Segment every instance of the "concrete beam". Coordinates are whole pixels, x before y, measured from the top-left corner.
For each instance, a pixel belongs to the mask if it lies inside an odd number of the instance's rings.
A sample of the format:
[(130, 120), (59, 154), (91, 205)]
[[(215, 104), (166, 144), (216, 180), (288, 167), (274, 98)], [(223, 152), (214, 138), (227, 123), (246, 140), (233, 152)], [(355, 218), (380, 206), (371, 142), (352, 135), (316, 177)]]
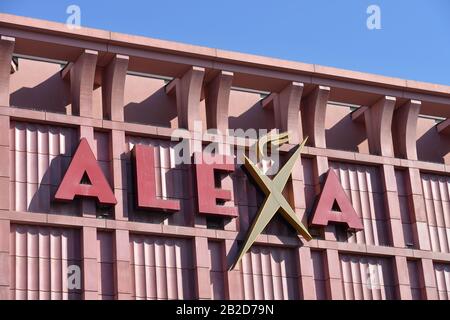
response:
[(166, 94), (171, 95), (175, 94), (178, 114), (178, 119), (179, 127), (184, 129), (193, 130), (195, 121), (201, 121), (199, 104), (200, 104), (205, 69), (201, 67), (191, 66), (184, 75), (171, 81), (165, 88)]
[(14, 51), (15, 43), (15, 38), (1, 35), (0, 38), (0, 105), (5, 106), (9, 106), (9, 102), (10, 92), (9, 94), (10, 77), (12, 65), (12, 55)]
[(304, 135), (309, 137), (308, 141), (308, 145), (321, 148), (326, 148), (325, 129), (325, 121), (327, 105), (330, 92), (330, 87), (322, 86), (317, 86), (305, 99), (302, 103), (301, 111), (302, 113), (302, 122)]
[(105, 118), (115, 121), (124, 121), (124, 92), (126, 75), (129, 61), (129, 57), (127, 56), (116, 54), (104, 70), (103, 75), (102, 84), (103, 106), (103, 113)]
[(205, 90), (205, 96), (207, 124), (207, 129), (217, 129), (224, 134), (228, 128), (229, 108), (229, 98), (234, 74), (232, 72), (220, 71), (211, 81), (207, 86)]
[(396, 109), (395, 108), (392, 129), (394, 145), (394, 149), (396, 156), (411, 160), (417, 160), (417, 143), (416, 133), (418, 117), (421, 106), (421, 102), (416, 100), (409, 100), (408, 102)]

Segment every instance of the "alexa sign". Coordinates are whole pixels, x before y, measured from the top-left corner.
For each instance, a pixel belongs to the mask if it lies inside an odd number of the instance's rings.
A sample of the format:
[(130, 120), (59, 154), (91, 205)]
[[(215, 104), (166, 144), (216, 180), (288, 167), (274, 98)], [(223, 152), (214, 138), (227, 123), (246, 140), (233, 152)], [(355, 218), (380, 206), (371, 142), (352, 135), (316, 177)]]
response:
[[(276, 213), (280, 213), (308, 242), (312, 238), (307, 229), (302, 223), (282, 193), (294, 166), (299, 157), (307, 139), (300, 144), (296, 146), (290, 157), (273, 178), (267, 176), (248, 158), (244, 155), (244, 166), (246, 171), (264, 194), (266, 198), (258, 211), (234, 264), (235, 266), (248, 250)], [(55, 200), (71, 201), (76, 197), (89, 197), (97, 199), (101, 205), (115, 205), (117, 200), (92, 151), (87, 140), (82, 138), (67, 171), (55, 195)], [(236, 207), (219, 205), (218, 203), (232, 200), (231, 191), (215, 187), (215, 171), (230, 173), (235, 170), (234, 160), (231, 156), (217, 155), (208, 155), (208, 162), (202, 161), (204, 154), (195, 152), (192, 166), (196, 177), (198, 209), (199, 214), (236, 217), (238, 212)], [(326, 226), (331, 222), (345, 224), (349, 229), (356, 230), (363, 229), (362, 223), (333, 170), (329, 170), (326, 176), (324, 184), (309, 222), (310, 226)], [(155, 181), (156, 174), (155, 169), (154, 147), (139, 144), (134, 146), (132, 153), (136, 190), (136, 204), (138, 208), (173, 212), (181, 210), (179, 201), (174, 199), (161, 199), (157, 197)], [(287, 133), (276, 135), (274, 145), (279, 145), (281, 141), (287, 141)], [(86, 176), (90, 183), (86, 183)]]

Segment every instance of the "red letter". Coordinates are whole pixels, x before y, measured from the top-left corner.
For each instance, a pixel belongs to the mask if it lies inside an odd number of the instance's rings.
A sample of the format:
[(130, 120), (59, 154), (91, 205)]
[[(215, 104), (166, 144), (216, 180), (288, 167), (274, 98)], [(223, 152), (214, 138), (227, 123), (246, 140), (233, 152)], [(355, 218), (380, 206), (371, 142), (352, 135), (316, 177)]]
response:
[(354, 209), (350, 201), (340, 183), (334, 171), (331, 168), (328, 172), (318, 203), (312, 217), (310, 225), (317, 226), (327, 226), (330, 221), (347, 224), (348, 228), (356, 230), (362, 230), (363, 226), (360, 219)]
[[(76, 196), (96, 197), (101, 204), (113, 205), (117, 203), (113, 192), (96, 160), (96, 159), (86, 139), (82, 138), (68, 169), (55, 195), (55, 199), (70, 201)], [(80, 183), (85, 173), (89, 179), (90, 184)]]
[(215, 188), (215, 182), (214, 171), (232, 172), (235, 170), (233, 158), (229, 156), (217, 155), (208, 155), (208, 160), (213, 164), (208, 164), (204, 163), (201, 152), (194, 155), (195, 163), (197, 185), (198, 207), (199, 213), (206, 214), (227, 216), (231, 216), (233, 217), (238, 215), (236, 207), (217, 205), (217, 200), (224, 201), (231, 201), (231, 191), (222, 189)]
[(138, 207), (144, 209), (159, 209), (165, 211), (180, 211), (179, 200), (169, 200), (157, 199), (155, 182), (156, 184), (154, 162), (154, 147), (142, 145), (139, 144), (134, 146), (133, 151), (133, 155), (135, 163), (136, 198)]

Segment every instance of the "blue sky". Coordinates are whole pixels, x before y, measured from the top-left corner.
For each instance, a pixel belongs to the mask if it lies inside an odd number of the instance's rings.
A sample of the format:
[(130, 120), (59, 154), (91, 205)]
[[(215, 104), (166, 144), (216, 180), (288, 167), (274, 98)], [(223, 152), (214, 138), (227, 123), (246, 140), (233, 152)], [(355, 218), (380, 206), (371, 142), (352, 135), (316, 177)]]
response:
[[(61, 22), (65, 22), (68, 16), (66, 9), (71, 3), (81, 7), (81, 24), (85, 26), (224, 49), (324, 65), (403, 78), (450, 85), (450, 0), (369, 0), (316, 0), (312, 1), (294, 0), (239, 0), (216, 1), (212, 0), (129, 1), (83, 0), (58, 1), (42, 0), (0, 0), (0, 12), (16, 14)], [(381, 30), (369, 30), (366, 25), (368, 5), (379, 5), (381, 12)]]

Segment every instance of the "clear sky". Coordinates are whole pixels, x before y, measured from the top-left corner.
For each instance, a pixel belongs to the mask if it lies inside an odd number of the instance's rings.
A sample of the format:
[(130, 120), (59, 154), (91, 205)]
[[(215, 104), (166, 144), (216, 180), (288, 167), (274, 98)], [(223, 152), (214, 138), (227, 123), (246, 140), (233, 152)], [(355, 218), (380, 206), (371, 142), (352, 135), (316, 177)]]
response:
[[(0, 12), (9, 13), (61, 22), (66, 22), (67, 17), (66, 8), (73, 3), (81, 8), (81, 25), (120, 32), (261, 55), (410, 79), (450, 85), (450, 0), (312, 0), (308, 1), (300, 0), (215, 0), (124, 1), (88, 0), (0, 0)], [(381, 29), (370, 30), (366, 23), (369, 16), (366, 11), (370, 5), (378, 5), (381, 13)]]

